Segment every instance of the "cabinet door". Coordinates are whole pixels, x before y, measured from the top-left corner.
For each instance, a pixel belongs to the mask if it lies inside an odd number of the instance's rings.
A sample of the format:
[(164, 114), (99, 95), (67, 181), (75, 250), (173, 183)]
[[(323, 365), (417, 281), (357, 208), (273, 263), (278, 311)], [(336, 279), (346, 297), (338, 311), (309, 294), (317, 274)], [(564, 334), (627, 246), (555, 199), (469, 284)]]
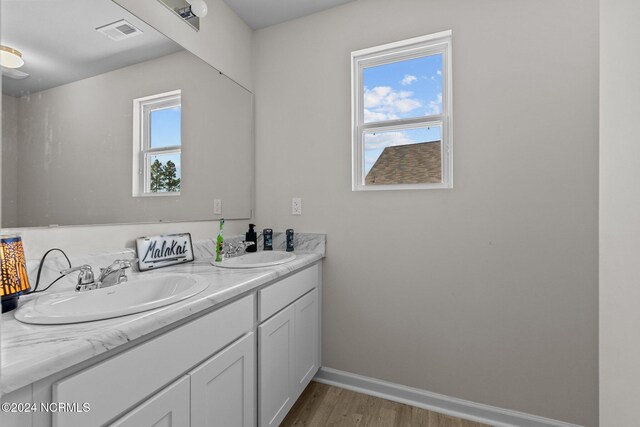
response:
[(309, 383), (319, 368), (319, 307), (318, 290), (317, 288), (304, 296), (294, 303), (295, 312), (294, 325), (295, 333), (294, 344), (295, 352), (294, 356), (295, 366), (295, 372), (294, 376), (295, 384), (294, 397), (296, 400)]
[(191, 380), (191, 427), (255, 427), (255, 333), (249, 333), (226, 349), (215, 355), (189, 373)]
[[(29, 412), (10, 412), (0, 411), (0, 426), (5, 427), (31, 427), (33, 424), (33, 413)], [(2, 395), (0, 400), (2, 403), (19, 404), (33, 404), (32, 391), (32, 386), (30, 385), (6, 395)]]
[(189, 397), (189, 377), (185, 376), (166, 388), (137, 407), (111, 425), (111, 427), (184, 427), (190, 425), (190, 417), (189, 410), (190, 406)]
[(294, 402), (293, 392), (294, 384), (294, 322), (295, 312), (294, 305), (290, 305), (279, 313), (259, 326), (259, 406), (259, 427), (265, 427), (278, 426), (284, 418)]

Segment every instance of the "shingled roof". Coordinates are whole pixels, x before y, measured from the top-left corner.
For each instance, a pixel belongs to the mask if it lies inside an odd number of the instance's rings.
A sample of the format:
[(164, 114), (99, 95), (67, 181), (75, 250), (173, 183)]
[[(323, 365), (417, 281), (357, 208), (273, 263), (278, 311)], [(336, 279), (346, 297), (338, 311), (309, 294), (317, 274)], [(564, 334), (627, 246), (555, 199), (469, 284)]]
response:
[(404, 184), (433, 183), (440, 183), (442, 179), (441, 162), (441, 141), (434, 141), (412, 144), (386, 147), (378, 158), (365, 179), (365, 185)]

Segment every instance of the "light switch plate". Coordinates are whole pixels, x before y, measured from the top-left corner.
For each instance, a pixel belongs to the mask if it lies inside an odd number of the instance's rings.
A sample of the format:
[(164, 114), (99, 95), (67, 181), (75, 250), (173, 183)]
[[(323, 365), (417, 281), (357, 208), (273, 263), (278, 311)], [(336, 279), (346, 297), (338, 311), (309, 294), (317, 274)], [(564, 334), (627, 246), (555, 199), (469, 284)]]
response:
[(222, 204), (221, 199), (214, 199), (214, 204), (213, 213), (216, 214), (222, 214)]
[(302, 215), (302, 199), (300, 198), (292, 198), (292, 215)]

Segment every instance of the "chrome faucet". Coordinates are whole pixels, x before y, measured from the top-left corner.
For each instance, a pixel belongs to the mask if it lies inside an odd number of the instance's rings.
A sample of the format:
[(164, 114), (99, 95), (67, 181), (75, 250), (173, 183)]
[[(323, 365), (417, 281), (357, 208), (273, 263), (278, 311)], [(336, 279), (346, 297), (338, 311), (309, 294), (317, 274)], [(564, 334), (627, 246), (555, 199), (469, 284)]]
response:
[(230, 242), (224, 244), (224, 254), (225, 258), (230, 258), (238, 256), (245, 252), (247, 247), (256, 244), (252, 241), (242, 241), (238, 243)]
[(67, 269), (60, 272), (61, 275), (67, 275), (74, 272), (79, 271), (79, 274), (77, 279), (76, 288), (75, 286), (76, 291), (81, 291), (93, 289), (98, 288), (94, 279), (94, 274), (90, 265), (86, 264), (81, 266)]
[(132, 267), (132, 263), (136, 260), (125, 260), (117, 259), (112, 264), (105, 268), (100, 269), (101, 273), (97, 281), (97, 287), (100, 288), (108, 287), (126, 282), (128, 279), (125, 273), (125, 270)]
[(128, 278), (125, 273), (126, 268), (131, 268), (136, 259), (130, 260), (115, 260), (110, 266), (100, 269), (101, 273), (96, 281), (94, 275), (91, 265), (83, 265), (78, 267), (74, 267), (60, 272), (63, 276), (78, 271), (79, 273), (75, 289), (79, 292), (107, 287), (126, 282)]

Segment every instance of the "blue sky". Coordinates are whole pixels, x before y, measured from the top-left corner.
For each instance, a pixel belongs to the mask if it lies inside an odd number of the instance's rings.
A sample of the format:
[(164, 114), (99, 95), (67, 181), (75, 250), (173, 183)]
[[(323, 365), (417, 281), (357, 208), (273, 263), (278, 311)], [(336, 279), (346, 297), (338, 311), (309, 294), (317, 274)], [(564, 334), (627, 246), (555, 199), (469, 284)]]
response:
[[(150, 127), (151, 137), (151, 148), (155, 148), (177, 146), (181, 146), (181, 107), (175, 107), (156, 110), (151, 112), (151, 123)], [(150, 163), (153, 163), (157, 158), (164, 166), (170, 159), (176, 165), (177, 173), (177, 177), (181, 178), (181, 154), (159, 154), (150, 156)]]
[(179, 107), (154, 110), (151, 113), (151, 124), (150, 128), (151, 134), (151, 148), (155, 148), (181, 145), (181, 108)]
[[(366, 123), (398, 119), (412, 118), (442, 113), (442, 54), (429, 56), (363, 69), (364, 99), (364, 119)], [(365, 134), (365, 176), (385, 147), (430, 141), (441, 140), (441, 130), (438, 126), (429, 129), (421, 128), (371, 133)]]

